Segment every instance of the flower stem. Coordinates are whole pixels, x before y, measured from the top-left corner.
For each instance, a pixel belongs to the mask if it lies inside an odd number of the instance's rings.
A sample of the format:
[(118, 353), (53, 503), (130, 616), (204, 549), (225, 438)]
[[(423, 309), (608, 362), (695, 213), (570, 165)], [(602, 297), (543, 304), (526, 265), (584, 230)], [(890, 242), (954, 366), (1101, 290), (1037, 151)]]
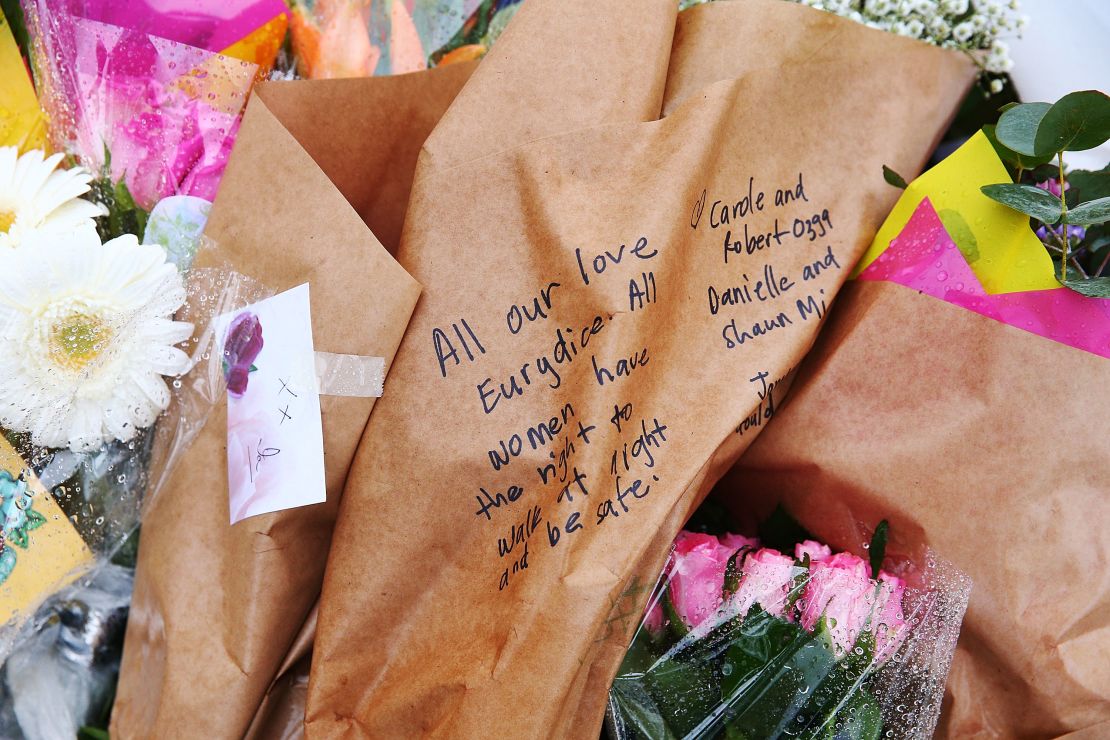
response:
[(1061, 283), (1067, 282), (1067, 266), (1069, 254), (1069, 243), (1067, 225), (1067, 209), (1065, 193), (1064, 166), (1062, 150), (1057, 153), (1058, 157), (1059, 172), (1058, 173), (1059, 178), (1061, 209), (1061, 225), (1063, 233), (1063, 253), (1061, 263)]
[(1097, 277), (1101, 276), (1102, 272), (1110, 261), (1110, 250), (1108, 250), (1107, 254), (1097, 269), (1094, 274)]

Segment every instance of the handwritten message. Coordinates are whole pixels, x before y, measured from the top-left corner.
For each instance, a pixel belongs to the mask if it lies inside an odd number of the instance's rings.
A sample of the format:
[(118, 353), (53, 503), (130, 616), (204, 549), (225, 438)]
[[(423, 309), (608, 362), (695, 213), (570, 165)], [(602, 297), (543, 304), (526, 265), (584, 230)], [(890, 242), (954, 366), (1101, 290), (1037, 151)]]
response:
[[(502, 422), (496, 436), (483, 440), (484, 455), (474, 463), (488, 478), (461, 495), (470, 500), (464, 514), (487, 533), (498, 564), (489, 581), (503, 592), (537, 564), (537, 552), (563, 549), (589, 528), (614, 528), (648, 504), (666, 476), (668, 453), (680, 436), (666, 410), (637, 399), (653, 397), (636, 389), (668, 377), (666, 339), (643, 328), (680, 310), (695, 317), (695, 326), (681, 328), (705, 338), (691, 364), (723, 363), (746, 369), (733, 386), (751, 410), (733, 430), (738, 437), (753, 433), (774, 416), (788, 371), (764, 369), (742, 359), (745, 351), (794, 326), (821, 320), (828, 308), (829, 274), (844, 269), (831, 241), (838, 219), (807, 191), (804, 171), (785, 183), (763, 183), (751, 175), (733, 192), (701, 192), (677, 226), (694, 232), (633, 233), (612, 244), (574, 246), (561, 269), (491, 315), (455, 316), (433, 328), (428, 348), (446, 392), (470, 398), (475, 415)], [(707, 278), (700, 288), (667, 291), (681, 245)]]

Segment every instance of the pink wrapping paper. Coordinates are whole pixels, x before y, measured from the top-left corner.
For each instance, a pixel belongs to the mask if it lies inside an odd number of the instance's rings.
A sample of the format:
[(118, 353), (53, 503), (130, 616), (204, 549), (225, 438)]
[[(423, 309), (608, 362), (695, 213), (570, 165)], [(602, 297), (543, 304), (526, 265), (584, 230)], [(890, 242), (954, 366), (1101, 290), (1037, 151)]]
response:
[(1085, 297), (1066, 288), (988, 295), (943, 225), (928, 198), (922, 201), (905, 227), (889, 246), (857, 279), (894, 282), (1015, 327), (1100, 356), (1110, 358), (1110, 299)]
[(64, 14), (51, 14), (47, 1), (37, 4), (39, 50), (37, 56), (42, 102), (50, 117), (56, 146), (74, 153), (82, 164), (98, 175), (107, 172), (113, 182), (123, 181), (138, 205), (147, 210), (167, 195), (191, 195), (212, 200), (233, 143), (240, 115), (256, 71), (255, 65), (143, 32)]
[(51, 0), (51, 13), (63, 13), (137, 31), (213, 52), (221, 52), (288, 10), (282, 0), (125, 0)]

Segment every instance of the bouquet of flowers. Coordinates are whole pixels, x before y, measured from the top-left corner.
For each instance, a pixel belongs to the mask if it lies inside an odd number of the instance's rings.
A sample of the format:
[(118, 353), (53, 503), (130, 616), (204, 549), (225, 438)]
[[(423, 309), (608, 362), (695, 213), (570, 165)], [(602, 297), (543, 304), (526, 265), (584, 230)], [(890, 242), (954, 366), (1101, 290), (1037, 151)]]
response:
[[(965, 577), (931, 560), (924, 576), (903, 566), (903, 578), (882, 569), (888, 525), (881, 522), (869, 546), (870, 561), (811, 540), (798, 541), (784, 552), (743, 536), (681, 532), (610, 692), (609, 727), (614, 738), (829, 738), (930, 737), (940, 712), (940, 699), (971, 584)], [(907, 577), (916, 580), (917, 588), (907, 586)]]
[[(941, 551), (976, 582), (964, 625), (977, 639), (956, 649), (946, 732), (961, 737), (990, 726), (1005, 734), (1061, 734), (1090, 727), (1105, 708), (1110, 688), (1101, 677), (1108, 656), (1099, 636), (1107, 630), (1106, 592), (1093, 565), (1110, 553), (1103, 537), (1108, 503), (1090, 461), (1107, 457), (1110, 433), (1100, 389), (1110, 378), (1110, 298), (1106, 297), (1108, 195), (1105, 171), (1081, 172), (1046, 166), (1064, 150), (1094, 148), (1110, 135), (1105, 94), (1072, 93), (1053, 104), (1028, 104), (1041, 115), (1021, 121), (1026, 105), (1007, 109), (996, 131), (992, 126), (909, 184), (868, 250), (776, 419), (735, 470), (735, 485), (751, 499), (782, 499), (803, 522), (832, 530), (896, 510), (919, 544)], [(1001, 571), (981, 557), (982, 551), (1005, 552), (1010, 566)], [(1059, 579), (1061, 563), (1067, 563), (1071, 578)]]

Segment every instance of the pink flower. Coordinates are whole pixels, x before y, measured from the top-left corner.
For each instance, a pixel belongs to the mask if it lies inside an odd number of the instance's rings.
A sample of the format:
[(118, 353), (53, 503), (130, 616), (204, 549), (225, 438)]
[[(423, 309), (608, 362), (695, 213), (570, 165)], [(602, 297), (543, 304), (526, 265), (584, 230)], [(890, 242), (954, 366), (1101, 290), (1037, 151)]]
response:
[(737, 534), (725, 534), (719, 538), (720, 544), (723, 548), (729, 550), (729, 556), (742, 548), (756, 549), (760, 546), (758, 539), (750, 538)]
[[(1036, 187), (1047, 191), (1059, 199), (1061, 193), (1059, 181), (1058, 179), (1049, 179), (1044, 181), (1040, 182), (1035, 185)], [(1070, 189), (1070, 184), (1065, 182), (1065, 189)]]
[(825, 560), (831, 557), (831, 550), (827, 545), (811, 540), (807, 540), (795, 546), (795, 559), (800, 561), (804, 560), (804, 555), (809, 555), (810, 562), (813, 563)]
[(792, 586), (794, 562), (792, 558), (772, 549), (764, 548), (748, 555), (744, 562), (738, 589), (729, 604), (741, 617), (745, 616), (753, 604), (758, 603), (766, 611), (777, 616), (783, 616), (786, 598)]
[(721, 546), (717, 538), (711, 535), (683, 531), (676, 537), (672, 559), (671, 578), (669, 584), (671, 598), (678, 615), (688, 627), (695, 627), (715, 612), (721, 604), (725, 570), (727, 562), (733, 551)]
[(869, 566), (861, 559), (849, 553), (839, 553), (826, 560), (813, 563), (810, 569), (810, 578), (805, 587), (802, 599), (801, 624), (808, 631), (813, 631), (822, 617), (826, 619), (838, 653), (843, 655), (853, 647), (861, 631), (868, 622), (875, 599), (876, 585), (868, 576)]
[(905, 591), (905, 583), (899, 578), (880, 570), (879, 577), (879, 588), (869, 628), (876, 640), (875, 659), (880, 664), (893, 655), (908, 633), (908, 626), (904, 618), (902, 603)]
[[(711, 535), (683, 531), (677, 536), (669, 564), (670, 578), (669, 582), (671, 599), (684, 623), (691, 628), (698, 625), (719, 608), (723, 597), (724, 578), (728, 562), (733, 555), (743, 548), (753, 549), (758, 547), (758, 540), (735, 534), (726, 534), (719, 539)], [(644, 620), (645, 626), (654, 634), (662, 630), (664, 623), (661, 599), (651, 605)]]

